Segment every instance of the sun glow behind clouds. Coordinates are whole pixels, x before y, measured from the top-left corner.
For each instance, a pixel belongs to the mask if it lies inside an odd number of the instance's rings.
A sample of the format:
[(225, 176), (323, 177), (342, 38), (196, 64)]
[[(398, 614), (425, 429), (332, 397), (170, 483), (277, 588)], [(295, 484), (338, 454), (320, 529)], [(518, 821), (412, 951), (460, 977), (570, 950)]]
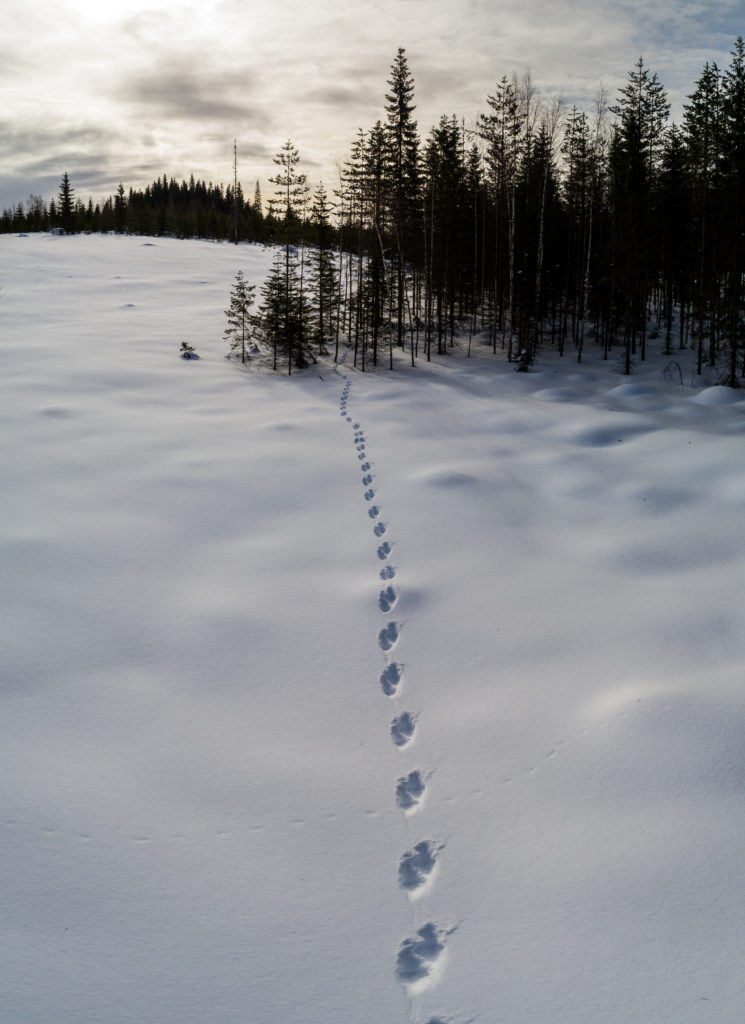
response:
[[(165, 11), (177, 12), (186, 8), (170, 0), (108, 0), (104, 3), (91, 2), (91, 0), (66, 0), (63, 6), (65, 10), (90, 22), (108, 22), (115, 23), (122, 18), (138, 13)], [(201, 9), (212, 8), (213, 4), (205, 3)]]

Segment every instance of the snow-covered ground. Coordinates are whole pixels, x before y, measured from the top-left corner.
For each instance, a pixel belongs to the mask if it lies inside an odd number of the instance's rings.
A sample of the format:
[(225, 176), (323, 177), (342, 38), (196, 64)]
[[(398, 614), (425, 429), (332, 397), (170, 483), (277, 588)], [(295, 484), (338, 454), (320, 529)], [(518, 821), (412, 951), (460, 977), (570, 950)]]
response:
[[(739, 393), (691, 382), (691, 353), (675, 355), (684, 383), (660, 378), (668, 359), (655, 356), (626, 379), (589, 346), (584, 365), (547, 355), (532, 373), (520, 374), (485, 350), (367, 375), (328, 363), (288, 379), (225, 362), (224, 314), (236, 269), (260, 281), (271, 257), (257, 248), (137, 238), (0, 236), (0, 323), (2, 455), (2, 610), (0, 1020), (9, 1024), (467, 1024), (739, 1024), (745, 1004), (745, 514), (745, 402)], [(197, 347), (199, 361), (177, 357), (182, 339)]]

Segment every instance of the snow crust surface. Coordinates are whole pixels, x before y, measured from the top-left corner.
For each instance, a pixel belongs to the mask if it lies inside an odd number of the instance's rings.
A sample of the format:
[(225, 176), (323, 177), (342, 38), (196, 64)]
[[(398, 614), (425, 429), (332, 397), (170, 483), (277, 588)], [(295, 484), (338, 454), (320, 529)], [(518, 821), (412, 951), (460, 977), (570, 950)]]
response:
[[(42, 1024), (205, 1024), (465, 1024), (469, 1021), (551, 1024), (740, 1022), (745, 1001), (745, 716), (743, 598), (745, 571), (745, 403), (739, 393), (691, 376), (690, 353), (676, 353), (676, 384), (656, 351), (627, 378), (588, 345), (582, 366), (547, 354), (529, 374), (517, 374), (483, 345), (411, 368), (365, 373), (326, 362), (290, 379), (225, 363), (224, 314), (236, 270), (259, 283), (271, 260), (261, 249), (158, 238), (0, 236), (0, 318), (2, 454), (0, 760), (3, 781), (0, 1021)], [(177, 357), (182, 339), (197, 347), (198, 361)]]

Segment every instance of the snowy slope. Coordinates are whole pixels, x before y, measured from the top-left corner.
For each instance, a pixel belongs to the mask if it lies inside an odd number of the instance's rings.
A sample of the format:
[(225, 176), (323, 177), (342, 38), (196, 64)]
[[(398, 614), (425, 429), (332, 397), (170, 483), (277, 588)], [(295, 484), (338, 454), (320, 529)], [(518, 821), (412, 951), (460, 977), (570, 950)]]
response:
[[(660, 378), (668, 359), (656, 357), (625, 379), (590, 348), (583, 366), (549, 356), (525, 376), (484, 351), (374, 375), (325, 364), (289, 380), (224, 362), (223, 315), (236, 269), (259, 282), (271, 257), (257, 248), (132, 238), (1, 236), (0, 267), (3, 625), (1, 742), (4, 909), (0, 926), (0, 1021), (129, 1024), (381, 1024), (470, 1021), (548, 1024), (739, 1022), (745, 1002), (742, 852), (745, 839), (745, 703), (743, 699), (744, 401), (711, 381), (691, 386), (690, 354), (677, 354), (685, 386)], [(178, 359), (182, 339), (197, 347), (199, 361)]]

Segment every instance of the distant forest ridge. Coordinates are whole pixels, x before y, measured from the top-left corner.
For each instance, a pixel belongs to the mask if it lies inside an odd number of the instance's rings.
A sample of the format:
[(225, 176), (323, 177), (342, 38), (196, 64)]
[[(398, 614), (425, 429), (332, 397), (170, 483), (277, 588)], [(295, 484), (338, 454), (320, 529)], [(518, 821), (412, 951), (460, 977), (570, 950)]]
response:
[(297, 149), (289, 141), (275, 157), (274, 193), (265, 206), (258, 182), (250, 201), (236, 178), (230, 186), (161, 178), (143, 190), (123, 189), (101, 204), (79, 202), (66, 172), (54, 202), (34, 196), (1, 214), (0, 231), (101, 231), (276, 243), (284, 248), (263, 308), (272, 303), (271, 345), (292, 365), (303, 365), (344, 337), (361, 368), (392, 361), (393, 347), (410, 348), (412, 358), (446, 352), (457, 331), (488, 332), (491, 344), (526, 368), (545, 344), (574, 352), (580, 361), (587, 340), (601, 346), (604, 355), (621, 346), (626, 373), (636, 355), (644, 359), (650, 330), (663, 334), (665, 351), (695, 347), (698, 366), (722, 366), (722, 380), (735, 387), (745, 372), (745, 43), (736, 39), (726, 69), (707, 61), (693, 86), (679, 124), (670, 123), (670, 105), (660, 79), (639, 58), (613, 102), (601, 91), (590, 114), (539, 92), (528, 75), (502, 76), (473, 127), (447, 114), (422, 138), (415, 119), (414, 78), (402, 48), (391, 66), (380, 121), (355, 135), (332, 199), (321, 185), (311, 195)]
[(125, 188), (121, 184), (116, 193), (101, 203), (83, 202), (76, 197), (74, 186), (66, 172), (60, 184), (58, 196), (47, 204), (41, 195), (33, 195), (12, 209), (5, 209), (0, 220), (0, 232), (61, 230), (70, 233), (88, 232), (95, 233), (115, 232), (157, 236), (188, 237), (235, 240), (236, 232), (240, 241), (264, 241), (264, 226), (260, 189), (258, 185), (253, 204), (245, 199), (240, 183), (234, 193), (233, 186), (215, 185), (191, 178), (180, 183), (165, 175), (143, 189)]

